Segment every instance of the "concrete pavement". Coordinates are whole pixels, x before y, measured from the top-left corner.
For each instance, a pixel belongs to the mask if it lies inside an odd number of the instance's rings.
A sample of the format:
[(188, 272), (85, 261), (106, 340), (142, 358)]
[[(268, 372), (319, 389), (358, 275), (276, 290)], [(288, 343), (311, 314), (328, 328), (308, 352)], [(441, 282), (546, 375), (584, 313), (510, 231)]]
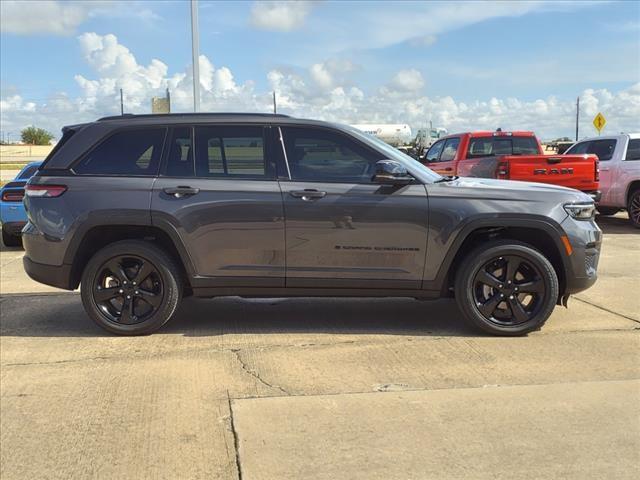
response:
[(153, 336), (134, 338), (112, 337), (93, 325), (83, 312), (78, 294), (59, 292), (29, 281), (22, 271), (20, 250), (3, 250), (0, 257), (0, 478), (230, 478), (254, 479), (309, 478), (636, 478), (640, 473), (640, 306), (636, 288), (640, 270), (634, 267), (640, 247), (640, 235), (618, 218), (601, 220), (606, 235), (598, 284), (570, 301), (570, 309), (558, 308), (543, 330), (522, 338), (507, 339), (484, 336), (465, 326), (453, 301), (421, 302), (408, 299), (187, 299), (175, 320)]

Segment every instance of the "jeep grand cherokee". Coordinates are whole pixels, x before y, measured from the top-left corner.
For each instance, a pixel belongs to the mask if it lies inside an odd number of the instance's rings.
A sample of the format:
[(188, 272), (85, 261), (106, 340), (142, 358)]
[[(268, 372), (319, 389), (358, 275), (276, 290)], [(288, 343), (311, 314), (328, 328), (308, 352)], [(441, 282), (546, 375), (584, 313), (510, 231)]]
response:
[(425, 299), (454, 296), (467, 321), (488, 332), (500, 335), (521, 335), (541, 327), (557, 304), (566, 304), (567, 297), (594, 284), (602, 235), (593, 219), (594, 205), (590, 197), (578, 191), (550, 185), (490, 179), (443, 177), (386, 144), (351, 127), (278, 115), (242, 114), (171, 114), (107, 117), (91, 123), (64, 127), (63, 137), (26, 188), (25, 202), (29, 220), (23, 231), (25, 270), (36, 281), (71, 290), (81, 287), (81, 298), (88, 315), (105, 329), (120, 334), (147, 334), (163, 326), (173, 315), (183, 296), (404, 296)]

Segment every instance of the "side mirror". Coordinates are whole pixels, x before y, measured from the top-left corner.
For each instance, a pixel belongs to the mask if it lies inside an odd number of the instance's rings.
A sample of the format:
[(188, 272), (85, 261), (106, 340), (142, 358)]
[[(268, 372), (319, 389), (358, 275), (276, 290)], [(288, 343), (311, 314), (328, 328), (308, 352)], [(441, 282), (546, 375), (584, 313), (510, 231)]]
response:
[(408, 172), (406, 168), (399, 162), (392, 160), (379, 160), (375, 166), (375, 173), (372, 180), (377, 183), (383, 184), (400, 185), (405, 185), (411, 183), (414, 179)]

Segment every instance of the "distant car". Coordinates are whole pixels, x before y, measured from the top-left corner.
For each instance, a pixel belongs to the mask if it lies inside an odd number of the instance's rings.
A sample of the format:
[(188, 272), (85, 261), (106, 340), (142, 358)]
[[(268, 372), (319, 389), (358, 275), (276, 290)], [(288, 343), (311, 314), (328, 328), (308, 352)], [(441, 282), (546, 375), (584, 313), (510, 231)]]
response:
[(575, 144), (568, 150), (566, 154), (595, 154), (599, 157), (600, 165), (600, 189), (602, 194), (597, 206), (598, 212), (602, 215), (612, 215), (625, 208), (628, 212), (630, 221), (634, 227), (640, 228), (640, 133), (632, 133), (607, 136), (602, 136), (585, 139)]
[(7, 246), (21, 246), (21, 231), (27, 221), (27, 216), (22, 202), (24, 195), (24, 188), (27, 181), (33, 176), (43, 162), (33, 162), (26, 165), (18, 174), (13, 181), (6, 184), (0, 191), (0, 221), (2, 224), (2, 237), (3, 243)]

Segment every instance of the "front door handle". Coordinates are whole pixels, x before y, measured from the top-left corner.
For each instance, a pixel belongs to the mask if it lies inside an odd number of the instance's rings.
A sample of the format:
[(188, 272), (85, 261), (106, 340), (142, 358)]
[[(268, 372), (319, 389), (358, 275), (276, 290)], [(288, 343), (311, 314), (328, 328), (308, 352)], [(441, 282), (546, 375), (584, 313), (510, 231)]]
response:
[(454, 169), (451, 167), (447, 167), (443, 169), (446, 171), (451, 171)]
[(306, 189), (304, 190), (299, 190), (289, 191), (290, 195), (296, 198), (300, 198), (305, 201), (310, 201), (316, 199), (322, 198), (326, 196), (326, 192), (322, 191), (319, 191), (315, 189)]
[(162, 190), (167, 194), (173, 196), (176, 198), (181, 198), (189, 196), (195, 195), (199, 193), (200, 189), (187, 186), (180, 186), (176, 187), (166, 188)]

